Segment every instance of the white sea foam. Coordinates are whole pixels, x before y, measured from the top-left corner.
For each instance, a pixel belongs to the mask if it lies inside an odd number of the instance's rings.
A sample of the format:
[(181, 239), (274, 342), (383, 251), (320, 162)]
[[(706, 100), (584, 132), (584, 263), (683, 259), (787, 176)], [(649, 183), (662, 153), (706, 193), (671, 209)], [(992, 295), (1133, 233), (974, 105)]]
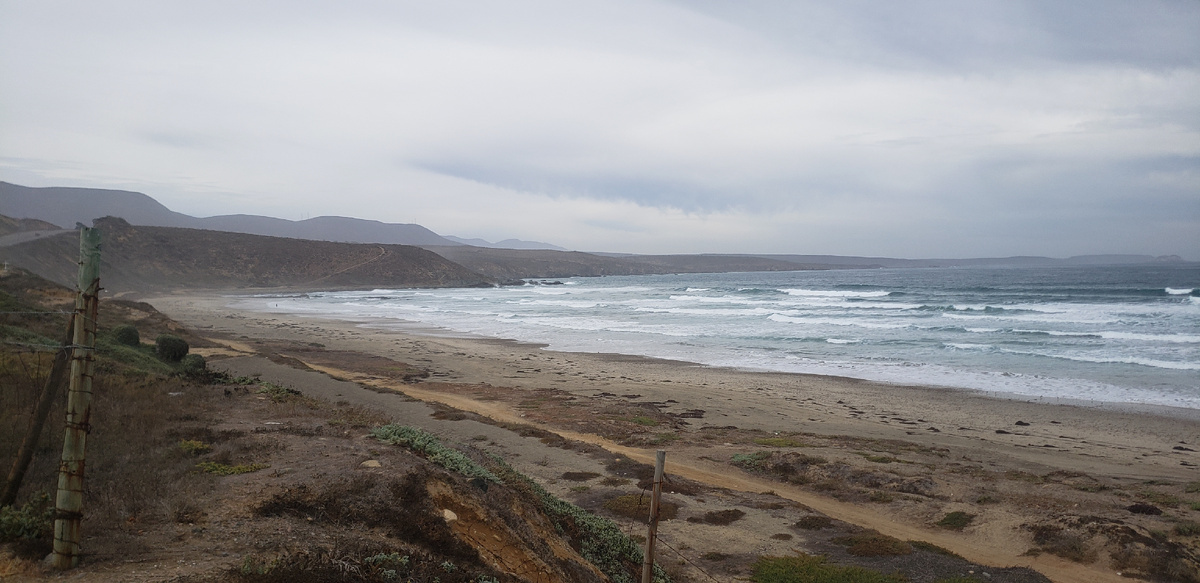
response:
[(1174, 288), (1166, 287), (1165, 292), (1170, 295), (1188, 295), (1194, 293), (1194, 288)]
[(1157, 343), (1161, 342), (1170, 343), (1200, 343), (1200, 335), (1178, 334), (1149, 334), (1139, 333), (1102, 331), (1096, 335), (1106, 339), (1144, 341)]
[(855, 339), (826, 338), (825, 341), (831, 344), (856, 344), (861, 342), (861, 340)]
[(819, 290), (805, 289), (787, 288), (778, 290), (789, 295), (798, 296), (825, 297), (850, 298), (864, 298), (885, 297), (892, 293), (888, 291), (853, 291), (831, 290)]
[(944, 346), (950, 348), (960, 350), (989, 350), (995, 348), (991, 345), (986, 344), (964, 343), (944, 343)]

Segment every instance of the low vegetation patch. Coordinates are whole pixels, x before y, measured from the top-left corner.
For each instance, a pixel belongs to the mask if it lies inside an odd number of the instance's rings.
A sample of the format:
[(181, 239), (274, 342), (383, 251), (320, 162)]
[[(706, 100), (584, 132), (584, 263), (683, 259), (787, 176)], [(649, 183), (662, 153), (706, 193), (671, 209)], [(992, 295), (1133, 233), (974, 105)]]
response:
[(52, 531), (55, 509), (49, 495), (45, 493), (38, 493), (27, 502), (19, 507), (15, 506), (0, 507), (0, 542), (8, 542), (31, 541), (37, 539), (48, 539)]
[(1200, 535), (1200, 523), (1192, 521), (1187, 521), (1176, 524), (1173, 530), (1176, 535), (1183, 536), (1195, 536)]
[(793, 525), (797, 528), (804, 530), (819, 530), (830, 527), (832, 524), (832, 519), (826, 516), (816, 515), (809, 515), (802, 518)]
[(246, 464), (230, 465), (217, 462), (206, 461), (198, 463), (196, 468), (202, 472), (221, 476), (236, 475), (254, 472), (271, 467), (267, 464), (254, 463), (252, 464)]
[(936, 524), (940, 527), (953, 530), (961, 530), (972, 523), (976, 515), (971, 514), (961, 511), (955, 511), (947, 514)]
[(848, 547), (847, 552), (852, 555), (866, 557), (891, 556), (907, 555), (913, 552), (913, 547), (904, 541), (873, 531), (867, 531), (858, 534), (831, 539), (831, 542)]
[(961, 556), (954, 552), (929, 542), (923, 541), (910, 540), (908, 542), (914, 549), (933, 553), (941, 555), (965, 560)]
[(578, 482), (587, 481), (601, 476), (600, 474), (592, 472), (564, 472), (561, 476), (562, 479)]
[[(515, 470), (499, 457), (493, 457), (493, 469), (510, 487), (524, 489), (541, 501), (542, 511), (546, 513), (558, 530), (577, 541), (580, 554), (616, 583), (633, 583), (637, 580), (633, 574), (639, 572), (644, 556), (641, 548), (635, 540), (627, 535), (612, 521), (588, 512), (551, 494), (531, 479)], [(671, 583), (671, 578), (658, 566), (654, 566), (653, 583)], [(670, 506), (665, 503), (659, 506), (661, 515), (664, 506)]]
[(495, 483), (502, 482), (497, 476), (487, 469), (473, 461), (459, 451), (445, 446), (433, 435), (418, 428), (396, 424), (389, 424), (372, 429), (371, 435), (380, 441), (404, 447), (449, 470), (470, 478), (478, 478)]
[(751, 581), (755, 583), (902, 583), (907, 580), (897, 575), (889, 575), (876, 571), (859, 567), (845, 567), (828, 564), (825, 557), (800, 554), (793, 557), (782, 557), (762, 556), (752, 567)]
[(809, 447), (808, 443), (792, 437), (761, 437), (753, 440), (756, 445), (781, 448), (786, 448)]
[(179, 442), (179, 448), (185, 453), (192, 456), (199, 456), (212, 450), (212, 446), (201, 441), (197, 440), (190, 440), (186, 439)]
[(688, 522), (701, 523), (722, 526), (727, 525), (739, 520), (745, 516), (745, 512), (739, 509), (728, 509), (717, 511), (710, 511), (701, 516), (688, 518)]

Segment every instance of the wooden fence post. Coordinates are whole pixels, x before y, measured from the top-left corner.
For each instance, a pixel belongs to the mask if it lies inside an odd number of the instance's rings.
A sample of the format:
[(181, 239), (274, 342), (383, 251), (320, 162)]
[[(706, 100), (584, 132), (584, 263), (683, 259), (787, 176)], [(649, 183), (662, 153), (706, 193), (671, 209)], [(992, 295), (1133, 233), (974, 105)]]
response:
[(90, 427), (90, 409), (95, 361), (95, 345), (97, 328), (100, 256), (100, 232), (95, 228), (81, 227), (80, 238), (80, 267), (78, 279), (78, 293), (74, 315), (70, 384), (66, 416), (66, 425), (56, 501), (52, 563), (56, 569), (70, 569), (79, 563), (86, 446), (86, 440)]
[(664, 474), (666, 452), (659, 449), (656, 453), (656, 465), (652, 490), (648, 532), (644, 557), (641, 583), (651, 583), (653, 575), (654, 557), (658, 523), (662, 485)]

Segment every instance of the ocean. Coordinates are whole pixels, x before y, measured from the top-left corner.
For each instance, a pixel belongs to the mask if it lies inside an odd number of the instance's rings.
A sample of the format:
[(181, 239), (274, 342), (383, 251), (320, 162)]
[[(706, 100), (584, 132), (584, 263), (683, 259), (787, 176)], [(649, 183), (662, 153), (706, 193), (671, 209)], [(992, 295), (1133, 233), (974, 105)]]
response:
[(1007, 397), (1159, 405), (1200, 410), (1200, 266), (1143, 265), (1114, 267), (886, 269), (566, 278), (560, 286), (539, 284), (487, 289), (387, 289), (245, 296), (234, 301), (247, 309), (354, 321), (371, 328), (411, 330), (414, 323), (451, 332), (545, 344), (549, 350), (630, 354), (753, 370), (834, 375), (894, 383), (973, 389)]

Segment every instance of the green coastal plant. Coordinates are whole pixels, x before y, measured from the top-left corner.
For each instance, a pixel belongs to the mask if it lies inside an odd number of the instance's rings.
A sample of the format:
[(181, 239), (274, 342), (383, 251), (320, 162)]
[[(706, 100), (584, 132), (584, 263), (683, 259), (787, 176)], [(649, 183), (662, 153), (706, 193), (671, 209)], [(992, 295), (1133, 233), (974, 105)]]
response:
[(371, 435), (381, 441), (404, 447), (421, 455), (446, 469), (471, 478), (478, 478), (495, 483), (501, 483), (500, 479), (490, 471), (470, 459), (460, 452), (444, 445), (433, 435), (418, 428), (396, 424), (389, 424), (372, 429)]
[(897, 575), (890, 575), (860, 567), (845, 567), (827, 564), (825, 557), (802, 554), (798, 556), (785, 557), (761, 556), (753, 566), (750, 580), (755, 583), (902, 583), (907, 580)]
[(126, 324), (114, 327), (111, 332), (113, 340), (119, 344), (132, 347), (136, 347), (140, 346), (140, 334), (136, 327)]
[[(630, 573), (629, 568), (639, 569), (644, 557), (641, 547), (612, 521), (584, 510), (551, 494), (531, 479), (512, 468), (502, 458), (492, 455), (493, 471), (511, 487), (525, 490), (540, 501), (542, 511), (549, 517), (559, 531), (567, 534), (578, 542), (581, 555), (599, 569), (615, 583), (634, 583), (635, 579)], [(671, 579), (659, 566), (655, 564), (653, 574), (653, 583), (671, 583)]]
[(21, 507), (13, 506), (0, 507), (0, 542), (14, 542), (20, 540), (31, 540), (50, 537), (54, 518), (55, 509), (49, 495), (43, 492), (35, 495)]
[(198, 354), (188, 354), (180, 359), (180, 363), (181, 369), (185, 375), (196, 376), (203, 375), (207, 370), (207, 366), (206, 359), (202, 356)]
[(157, 337), (155, 341), (155, 350), (157, 355), (164, 360), (171, 362), (178, 362), (189, 352), (190, 348), (186, 341), (179, 336), (168, 334), (162, 334)]

